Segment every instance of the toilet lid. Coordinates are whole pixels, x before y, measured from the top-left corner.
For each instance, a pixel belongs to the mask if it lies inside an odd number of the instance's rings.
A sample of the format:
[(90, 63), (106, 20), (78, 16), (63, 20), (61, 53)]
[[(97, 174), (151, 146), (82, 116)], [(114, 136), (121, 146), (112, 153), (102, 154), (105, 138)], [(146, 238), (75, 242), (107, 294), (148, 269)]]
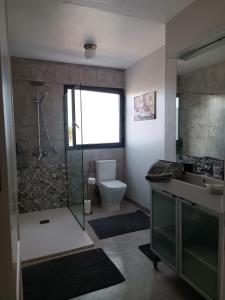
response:
[(126, 184), (122, 182), (117, 180), (112, 180), (114, 181), (107, 181), (101, 182), (102, 185), (106, 187), (111, 189), (115, 189), (126, 188), (127, 186)]

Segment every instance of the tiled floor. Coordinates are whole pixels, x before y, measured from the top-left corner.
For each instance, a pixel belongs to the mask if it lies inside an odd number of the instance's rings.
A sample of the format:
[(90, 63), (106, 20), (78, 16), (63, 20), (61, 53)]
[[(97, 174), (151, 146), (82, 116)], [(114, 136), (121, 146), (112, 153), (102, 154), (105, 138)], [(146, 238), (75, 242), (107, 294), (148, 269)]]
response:
[[(85, 231), (83, 231), (68, 208), (56, 208), (58, 209), (53, 209), (41, 211), (22, 214), (19, 216), (21, 237), (21, 260), (22, 262), (30, 260), (37, 259), (54, 255), (64, 252), (79, 250), (93, 247), (93, 242)], [(49, 219), (49, 223), (41, 225), (39, 221)]]
[[(149, 242), (150, 238), (150, 230), (144, 230), (118, 236), (102, 240), (99, 240), (92, 229), (86, 221), (86, 230), (97, 246), (103, 248), (106, 253), (123, 274), (126, 279), (126, 281), (120, 284), (75, 298), (77, 300), (202, 300), (202, 298), (192, 289), (180, 279), (177, 278), (164, 263), (159, 263), (159, 270), (155, 271), (151, 261), (139, 250), (138, 246)], [(114, 215), (111, 213), (107, 213), (99, 207), (93, 207), (94, 212), (93, 215), (87, 217), (87, 220), (102, 217), (109, 215)], [(124, 213), (136, 211), (137, 207), (127, 201), (123, 201), (122, 208), (119, 213)]]

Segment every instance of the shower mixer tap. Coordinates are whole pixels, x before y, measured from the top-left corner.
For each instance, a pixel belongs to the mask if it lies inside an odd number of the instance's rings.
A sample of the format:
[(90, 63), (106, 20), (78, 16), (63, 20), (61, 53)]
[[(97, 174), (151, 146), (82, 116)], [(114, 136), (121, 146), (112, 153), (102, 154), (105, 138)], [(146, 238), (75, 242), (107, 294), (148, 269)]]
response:
[(46, 135), (48, 143), (50, 149), (53, 153), (57, 153), (57, 152), (50, 140), (46, 123), (44, 112), (42, 104), (43, 100), (45, 96), (48, 96), (48, 93), (45, 91), (41, 91), (41, 95), (39, 97), (39, 88), (42, 86), (44, 86), (44, 82), (42, 81), (32, 81), (31, 84), (32, 85), (36, 86), (36, 95), (34, 101), (35, 104), (37, 104), (37, 118), (38, 138), (38, 149), (31, 154), (39, 160), (43, 159), (42, 158), (47, 156), (48, 154), (47, 152), (42, 150), (41, 143), (41, 132), (40, 115), (40, 113), (43, 121), (44, 128)]

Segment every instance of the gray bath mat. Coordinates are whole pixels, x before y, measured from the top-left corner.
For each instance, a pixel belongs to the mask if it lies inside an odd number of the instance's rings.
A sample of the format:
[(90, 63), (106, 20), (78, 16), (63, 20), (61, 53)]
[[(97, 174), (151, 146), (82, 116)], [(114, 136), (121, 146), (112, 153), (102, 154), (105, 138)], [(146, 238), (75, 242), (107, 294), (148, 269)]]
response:
[(89, 223), (92, 227), (99, 239), (103, 239), (128, 233), (141, 230), (148, 229), (150, 228), (150, 217), (148, 216), (143, 212), (139, 210), (138, 211), (131, 213), (118, 215), (102, 218), (89, 221)]
[(123, 282), (125, 280), (123, 276), (117, 268), (108, 257), (102, 249), (95, 249), (55, 259), (32, 266), (27, 267), (23, 269), (23, 282), (24, 300), (66, 300), (101, 289)]

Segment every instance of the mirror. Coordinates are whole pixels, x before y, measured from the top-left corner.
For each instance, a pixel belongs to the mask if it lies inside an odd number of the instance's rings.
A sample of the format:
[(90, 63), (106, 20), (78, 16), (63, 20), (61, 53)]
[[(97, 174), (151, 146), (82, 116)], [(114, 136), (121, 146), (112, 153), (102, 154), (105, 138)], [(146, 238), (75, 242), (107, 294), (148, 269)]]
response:
[[(207, 165), (210, 159), (212, 166), (219, 165), (222, 169), (225, 156), (225, 45), (223, 45), (193, 58), (186, 60), (177, 60), (177, 90), (176, 109), (177, 115), (176, 119), (177, 127), (176, 137), (177, 141), (177, 153), (178, 159), (194, 161), (204, 159), (203, 165)], [(223, 172), (218, 170), (218, 177)], [(214, 174), (211, 170), (210, 175)]]

